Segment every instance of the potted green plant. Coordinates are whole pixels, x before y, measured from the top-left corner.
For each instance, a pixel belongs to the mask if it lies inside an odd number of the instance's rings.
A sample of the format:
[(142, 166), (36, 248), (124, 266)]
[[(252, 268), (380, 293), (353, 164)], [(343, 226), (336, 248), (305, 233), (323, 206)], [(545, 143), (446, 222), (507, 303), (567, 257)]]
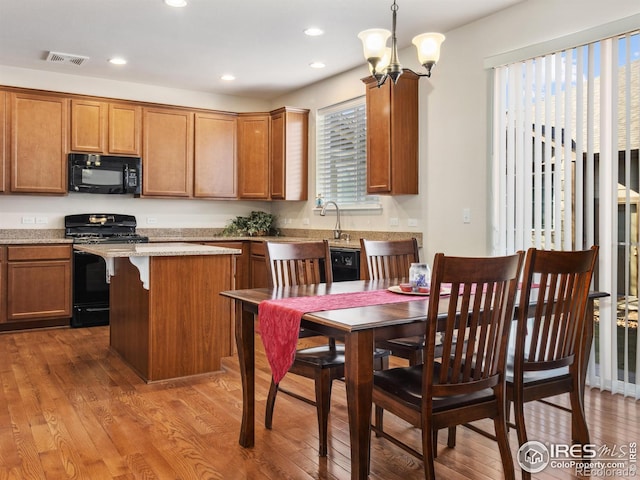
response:
[(257, 211), (252, 211), (249, 216), (238, 216), (229, 223), (222, 232), (223, 235), (230, 236), (268, 236), (279, 235), (279, 232), (275, 225), (276, 216), (267, 212)]

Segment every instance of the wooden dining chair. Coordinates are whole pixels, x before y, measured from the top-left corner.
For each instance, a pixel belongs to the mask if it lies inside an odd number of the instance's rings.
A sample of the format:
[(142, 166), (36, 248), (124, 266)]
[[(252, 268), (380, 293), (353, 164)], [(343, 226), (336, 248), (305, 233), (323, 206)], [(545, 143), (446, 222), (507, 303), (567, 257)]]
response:
[[(332, 386), (333, 380), (344, 378), (344, 344), (337, 344), (334, 338), (328, 338), (325, 344), (298, 349), (293, 364), (287, 372), (313, 379), (315, 383), (315, 400), (309, 399), (295, 392), (283, 388), (274, 382), (272, 378), (266, 404), (265, 427), (271, 430), (276, 397), (279, 390), (316, 407), (319, 431), (319, 456), (327, 456), (328, 419)], [(321, 283), (320, 271), (324, 271), (326, 283), (332, 283), (332, 275), (329, 246), (327, 240), (306, 242), (266, 242), (266, 260), (270, 287), (277, 287), (316, 284)], [(374, 368), (382, 369), (388, 366), (389, 351), (375, 350), (374, 357)], [(298, 338), (321, 335), (302, 328)]]
[[(421, 453), (374, 425), (372, 429), (381, 436), (423, 460), (426, 479), (435, 479), (434, 456), (436, 449), (433, 432), (440, 429), (483, 418), (492, 418), (502, 461), (504, 477), (512, 480), (515, 476), (506, 423), (505, 374), (508, 343), (524, 254), (520, 252), (511, 256), (480, 258), (450, 257), (438, 252), (435, 256), (432, 273), (432, 291), (439, 291), (444, 283), (451, 283), (451, 294), (447, 296), (430, 295), (425, 328), (425, 360), (423, 364), (374, 372), (373, 403), (422, 430), (422, 449)], [(438, 362), (435, 358), (436, 336), (440, 337), (443, 332), (443, 355)]]
[[(418, 244), (415, 238), (408, 239), (379, 241), (360, 238), (361, 248), (361, 278), (375, 280), (381, 279), (408, 278), (409, 270), (411, 263), (419, 262), (419, 255)], [(409, 360), (409, 365), (415, 365), (423, 362), (424, 354), (424, 336), (412, 336), (376, 341), (376, 347), (391, 351), (392, 355)]]
[[(594, 245), (591, 249), (582, 251), (554, 251), (529, 249), (525, 264), (522, 293), (515, 339), (515, 349), (507, 370), (507, 399), (513, 403), (514, 421), (520, 447), (528, 441), (525, 418), (524, 403), (537, 400), (547, 402), (543, 399), (569, 393), (571, 409), (559, 407), (572, 412), (571, 437), (574, 443), (589, 444), (589, 432), (585, 417), (583, 397), (584, 389), (581, 367), (586, 360), (592, 346), (583, 341), (582, 335), (585, 331), (585, 323), (593, 320), (586, 315), (590, 287), (598, 253), (598, 247)], [(532, 475), (523, 468), (522, 479), (529, 479)], [(532, 312), (527, 306), (531, 303), (536, 304)]]
[[(590, 285), (597, 258), (598, 246), (584, 251), (551, 251), (532, 248), (528, 250), (524, 269), (518, 316), (507, 360), (506, 378), (507, 396), (507, 419), (513, 402), (514, 422), (508, 424), (517, 430), (519, 447), (527, 443), (524, 403), (536, 400), (572, 413), (572, 442), (582, 444), (589, 444), (589, 434), (585, 416), (583, 398), (584, 388), (581, 367), (587, 361), (591, 345), (583, 340), (586, 322), (592, 320), (586, 316)], [(571, 408), (561, 407), (544, 399), (569, 393)], [(455, 426), (449, 429), (449, 446), (455, 446)], [(467, 423), (466, 427), (488, 436), (493, 435)], [(532, 474), (523, 467), (522, 479), (530, 479)], [(527, 459), (524, 455), (519, 461), (526, 465)]]

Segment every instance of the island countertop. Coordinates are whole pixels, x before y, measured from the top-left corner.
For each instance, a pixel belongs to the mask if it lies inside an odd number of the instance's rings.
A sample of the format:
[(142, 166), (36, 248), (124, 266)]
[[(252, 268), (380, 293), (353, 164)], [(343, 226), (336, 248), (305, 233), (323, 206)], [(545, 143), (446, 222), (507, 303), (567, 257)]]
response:
[(232, 248), (213, 246), (179, 242), (165, 242), (161, 243), (121, 243), (99, 244), (74, 244), (74, 249), (101, 256), (104, 258), (137, 257), (174, 256), (201, 255), (219, 255), (242, 254), (241, 250)]

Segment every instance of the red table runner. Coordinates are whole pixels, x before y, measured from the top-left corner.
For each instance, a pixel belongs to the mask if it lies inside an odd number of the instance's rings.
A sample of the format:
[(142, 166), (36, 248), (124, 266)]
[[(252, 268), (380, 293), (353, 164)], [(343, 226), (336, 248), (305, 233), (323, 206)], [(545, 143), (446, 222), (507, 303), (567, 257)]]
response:
[(259, 326), (262, 340), (268, 361), (271, 368), (274, 382), (278, 384), (292, 365), (296, 351), (301, 318), (306, 313), (351, 308), (428, 299), (428, 296), (410, 295), (403, 295), (384, 290), (375, 290), (371, 291), (288, 298), (262, 301), (258, 307)]

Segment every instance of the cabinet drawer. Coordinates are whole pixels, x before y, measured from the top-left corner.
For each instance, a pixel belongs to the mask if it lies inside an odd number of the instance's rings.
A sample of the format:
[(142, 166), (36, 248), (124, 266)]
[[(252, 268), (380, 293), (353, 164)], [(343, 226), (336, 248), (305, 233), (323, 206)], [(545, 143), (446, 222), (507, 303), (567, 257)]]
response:
[(42, 260), (71, 260), (71, 245), (44, 245), (42, 246), (12, 246), (8, 247), (7, 257), (8, 261), (19, 261)]
[(251, 255), (256, 256), (265, 256), (266, 254), (266, 250), (265, 243), (261, 241), (257, 241), (259, 242), (252, 242), (251, 245)]

